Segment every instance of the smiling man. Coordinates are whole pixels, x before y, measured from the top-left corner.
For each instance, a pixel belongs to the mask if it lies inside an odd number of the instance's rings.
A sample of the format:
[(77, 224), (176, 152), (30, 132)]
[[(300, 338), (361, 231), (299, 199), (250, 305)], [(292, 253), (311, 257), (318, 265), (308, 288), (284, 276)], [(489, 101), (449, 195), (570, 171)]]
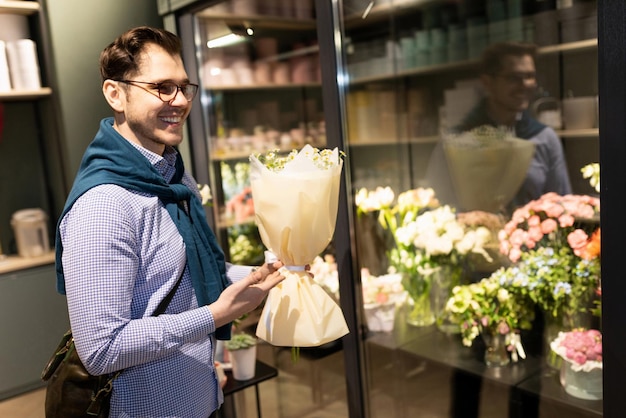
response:
[[(77, 352), (86, 369), (94, 375), (120, 374), (114, 379), (110, 408), (110, 417), (168, 417), (207, 418), (218, 409), (223, 399), (214, 367), (215, 341), (230, 337), (230, 322), (259, 305), (272, 287), (285, 278), (276, 270), (283, 265), (278, 262), (255, 269), (249, 266), (233, 266), (224, 262), (224, 255), (206, 221), (195, 179), (185, 171), (181, 157), (175, 148), (183, 139), (184, 124), (199, 86), (190, 82), (182, 62), (180, 41), (175, 35), (160, 29), (139, 26), (126, 32), (103, 50), (100, 59), (103, 95), (114, 112), (114, 117), (102, 120), (96, 136), (87, 149), (58, 225), (56, 245), (58, 290), (67, 295), (68, 310)], [(172, 295), (163, 314), (154, 316), (161, 302)]]
[[(511, 129), (516, 137), (531, 141), (535, 144), (535, 151), (523, 183), (517, 192), (508, 209), (513, 209), (539, 197), (548, 192), (555, 192), (562, 195), (571, 193), (571, 186), (565, 158), (561, 141), (554, 130), (533, 118), (528, 108), (537, 86), (535, 61), (536, 55), (536, 46), (532, 44), (513, 42), (491, 44), (482, 54), (480, 66), (480, 78), (484, 88), (485, 96), (453, 131), (460, 132), (467, 131), (480, 126), (487, 125)], [(429, 185), (435, 189), (438, 198), (443, 202), (455, 205), (456, 202), (442, 147), (438, 146), (434, 150), (430, 160), (427, 175)]]

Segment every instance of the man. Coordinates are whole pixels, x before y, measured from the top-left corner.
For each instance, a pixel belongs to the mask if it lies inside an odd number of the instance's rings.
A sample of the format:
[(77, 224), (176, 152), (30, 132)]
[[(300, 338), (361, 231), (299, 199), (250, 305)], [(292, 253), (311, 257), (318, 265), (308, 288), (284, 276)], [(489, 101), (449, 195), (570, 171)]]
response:
[[(184, 170), (181, 157), (175, 149), (183, 140), (183, 125), (189, 114), (198, 86), (190, 82), (182, 62), (180, 41), (175, 35), (160, 29), (139, 26), (126, 32), (104, 49), (99, 58), (103, 93), (115, 116), (103, 120), (94, 140), (87, 149), (59, 224), (57, 234), (57, 269), (59, 291), (66, 293), (70, 320), (77, 352), (90, 374), (99, 375), (122, 371), (113, 383), (110, 417), (163, 417), (208, 418), (224, 401), (214, 368), (215, 338), (229, 339), (231, 321), (257, 307), (270, 290), (284, 278), (277, 270), (283, 265), (278, 262), (255, 269), (227, 264), (205, 219), (195, 180)], [(153, 316), (155, 309), (171, 290), (174, 295), (163, 315)]]
[[(535, 45), (513, 42), (492, 44), (483, 53), (481, 60), (480, 77), (486, 95), (454, 131), (466, 131), (483, 125), (502, 126), (513, 130), (516, 137), (532, 141), (535, 145), (535, 151), (523, 183), (510, 206), (516, 207), (538, 198), (546, 192), (555, 192), (562, 195), (571, 193), (571, 187), (562, 145), (559, 138), (553, 129), (540, 123), (531, 116), (528, 107), (537, 86), (535, 65), (536, 49)], [(427, 175), (441, 201), (454, 204), (454, 196), (450, 194), (453, 190), (443, 153), (442, 147), (438, 146), (433, 153)]]

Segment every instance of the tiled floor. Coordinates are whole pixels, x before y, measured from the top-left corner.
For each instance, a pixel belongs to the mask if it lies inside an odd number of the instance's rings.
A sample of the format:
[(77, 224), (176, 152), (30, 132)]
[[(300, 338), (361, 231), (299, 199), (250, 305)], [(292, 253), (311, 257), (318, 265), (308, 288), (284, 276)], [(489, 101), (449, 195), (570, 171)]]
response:
[[(263, 418), (348, 418), (343, 362), (343, 352), (339, 351), (314, 360), (303, 355), (297, 363), (292, 363), (290, 349), (278, 349), (262, 343), (258, 348), (259, 359), (279, 369), (279, 376), (259, 384), (262, 412)], [(450, 389), (451, 373), (449, 369), (414, 359), (404, 362), (402, 367), (394, 367), (385, 356), (376, 355), (368, 367), (370, 418), (450, 418), (451, 393)], [(0, 402), (0, 418), (44, 418), (43, 410), (45, 391), (41, 389), (11, 399)], [(479, 418), (501, 418), (508, 416), (508, 389), (484, 382), (481, 389)], [(256, 418), (256, 400), (254, 388), (249, 388), (234, 395), (237, 418)], [(541, 404), (540, 418), (552, 418), (562, 416), (569, 418), (587, 418), (590, 416), (572, 411), (555, 410), (549, 405)]]
[[(348, 416), (345, 394), (343, 371), (342, 366), (337, 367), (336, 362), (342, 363), (342, 353), (338, 352), (321, 360), (313, 367), (304, 357), (294, 365), (289, 349), (278, 350), (267, 345), (261, 344), (258, 351), (259, 359), (271, 365), (279, 365), (279, 377), (260, 383), (259, 388), (263, 418), (344, 418)], [(45, 389), (40, 389), (0, 402), (0, 418), (44, 418)], [(256, 417), (256, 400), (254, 388), (249, 388), (234, 395), (237, 414), (237, 418), (249, 418)], [(318, 376), (314, 367), (320, 367), (337, 371), (330, 373), (321, 373), (317, 383), (319, 391), (312, 389), (311, 375)]]

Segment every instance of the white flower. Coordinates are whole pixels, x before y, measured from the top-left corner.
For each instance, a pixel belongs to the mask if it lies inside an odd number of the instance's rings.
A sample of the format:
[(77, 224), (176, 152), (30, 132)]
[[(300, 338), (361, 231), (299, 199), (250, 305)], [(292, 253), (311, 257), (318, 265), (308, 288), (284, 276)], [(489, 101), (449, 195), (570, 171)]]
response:
[(365, 188), (360, 189), (355, 196), (355, 203), (360, 210), (364, 212), (369, 212), (382, 209), (390, 206), (394, 199), (394, 191), (389, 187), (378, 187), (373, 191), (369, 191)]
[(595, 188), (596, 192), (600, 192), (600, 170), (599, 163), (592, 163), (582, 167), (581, 171), (583, 178), (589, 179), (590, 185)]
[(199, 192), (201, 196), (201, 201), (202, 205), (205, 205), (209, 203), (209, 202), (212, 198), (212, 196), (210, 188), (208, 184), (203, 184), (205, 185), (198, 184), (197, 187), (198, 185)]

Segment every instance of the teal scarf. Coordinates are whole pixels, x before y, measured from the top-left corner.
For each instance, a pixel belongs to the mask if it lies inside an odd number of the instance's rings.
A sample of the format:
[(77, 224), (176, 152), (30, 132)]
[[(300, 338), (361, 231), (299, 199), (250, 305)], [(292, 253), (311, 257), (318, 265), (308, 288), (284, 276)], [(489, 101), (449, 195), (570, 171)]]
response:
[[(85, 152), (77, 175), (58, 224), (80, 196), (93, 187), (103, 184), (115, 184), (130, 190), (134, 190), (154, 195), (162, 201), (183, 239), (186, 249), (187, 260), (197, 300), (199, 306), (204, 306), (216, 301), (224, 289), (230, 284), (226, 277), (224, 254), (206, 220), (204, 210), (199, 199), (188, 187), (181, 183), (184, 172), (183, 160), (178, 153), (176, 163), (176, 173), (169, 184), (163, 177), (137, 149), (113, 129), (113, 118), (106, 118), (101, 121), (100, 128), (94, 139)], [(65, 294), (65, 283), (62, 262), (63, 249), (57, 224), (56, 239), (56, 257), (57, 289), (61, 294)], [(218, 339), (230, 339), (231, 324), (227, 324), (217, 330), (216, 335)], [(187, 214), (184, 202), (189, 210)]]

